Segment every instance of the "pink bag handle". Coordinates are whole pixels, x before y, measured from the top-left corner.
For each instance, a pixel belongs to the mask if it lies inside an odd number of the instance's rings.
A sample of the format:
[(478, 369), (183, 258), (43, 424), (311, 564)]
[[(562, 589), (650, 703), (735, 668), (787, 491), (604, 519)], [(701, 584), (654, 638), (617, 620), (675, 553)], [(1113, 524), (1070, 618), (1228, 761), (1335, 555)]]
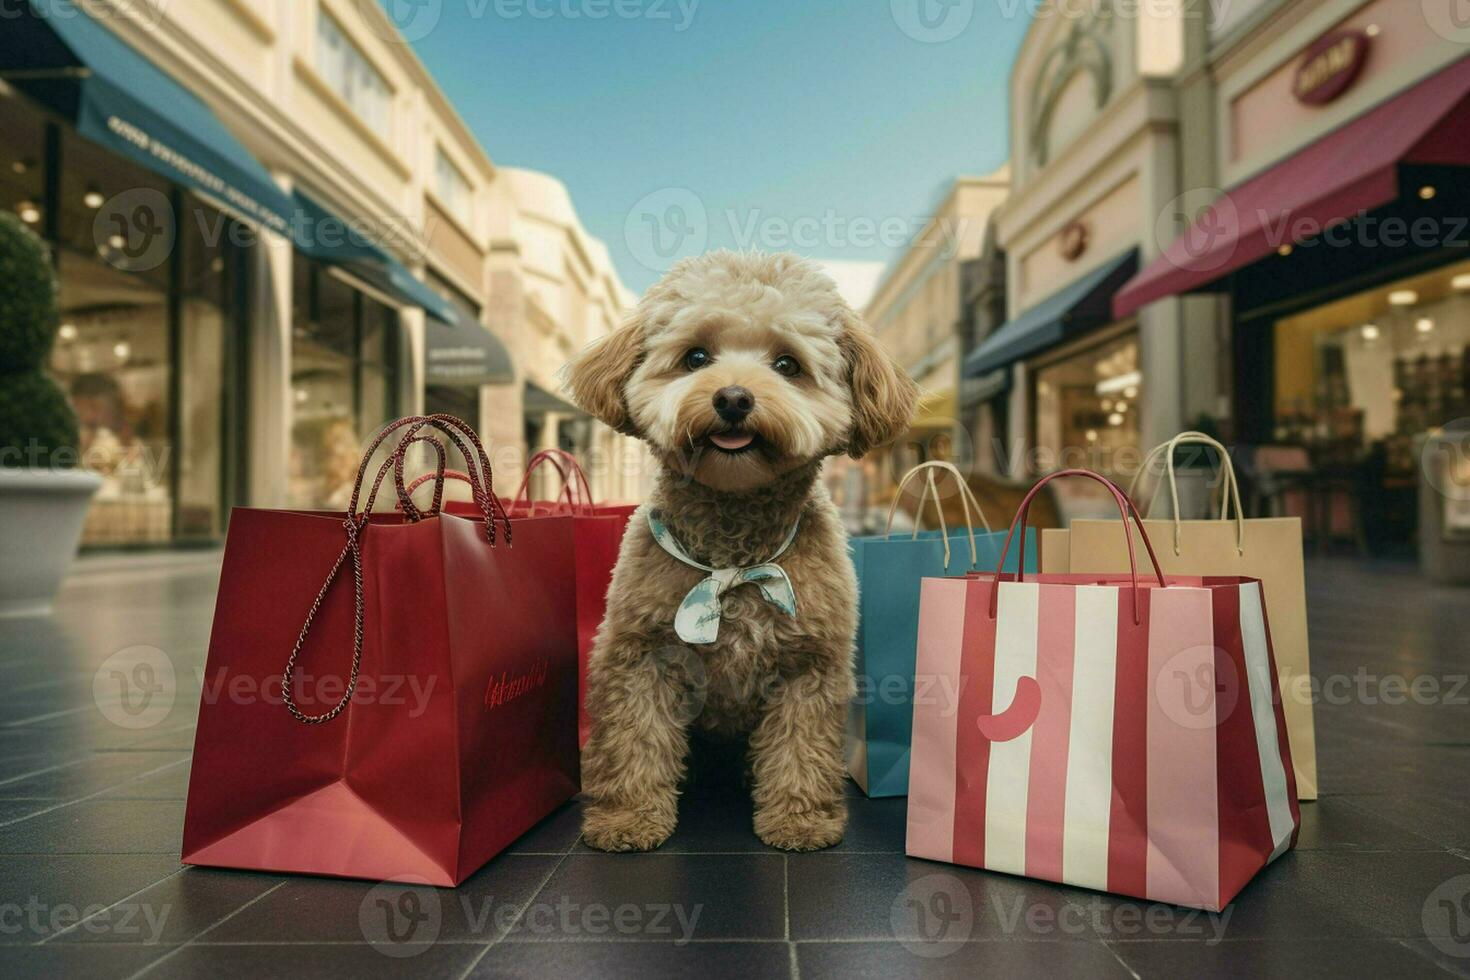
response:
[[(446, 458), (445, 446), (429, 435), (419, 435), (425, 429), (435, 429), (457, 447), (466, 460), (466, 479), (484, 516), (485, 535), (492, 548), (495, 544), (497, 515), (504, 528), (506, 545), (511, 545), (511, 524), (497, 498), (483, 489), (491, 473), (488, 457), (474, 431), (462, 421), (447, 415), (403, 417), (382, 428), (367, 448), (360, 463), (344, 523), (347, 539), (312, 604), (282, 674), (282, 701), (294, 718), (305, 724), (322, 724), (336, 718), (351, 701), (359, 675), (364, 635), (364, 591), (360, 535), (367, 529), (377, 494), (390, 469), (394, 471), (399, 504), (409, 521), (420, 521), (425, 515), (409, 500), (409, 492), (403, 482), (404, 459), (411, 445), (421, 442), (434, 446), (437, 467), (431, 477), (437, 485), (430, 515), (437, 514), (441, 505)], [(318, 715), (306, 715), (295, 702), (292, 689), (294, 670), (320, 606), (349, 556), (352, 562), (354, 599), (353, 654), (348, 682), (340, 699), (333, 707)], [(363, 510), (357, 510), (365, 475), (372, 456), (392, 433), (404, 428), (409, 429), (379, 467), (372, 483)]]
[[(1131, 500), (1111, 481), (1097, 473), (1084, 469), (1068, 469), (1049, 474), (1037, 482), (1024, 498), (1008, 533), (996, 571), (996, 587), (991, 594), (989, 606), (989, 618), (993, 619), (997, 616), (999, 587), (1011, 541), (1019, 526), (1020, 532), (1019, 548), (1021, 556), (1025, 555), (1026, 519), (1031, 503), (1042, 488), (1055, 479), (1078, 476), (1094, 480), (1108, 489), (1119, 509), (1123, 523), (1128, 547), (1133, 598), (1134, 626), (1141, 624), (1139, 596), (1140, 588), (1134, 545), (1126, 523), (1131, 515), (1146, 548), (1160, 587), (1167, 587), (1162, 571), (1141, 519)], [(1017, 582), (1024, 581), (1024, 560), (1018, 563)]]
[(550, 463), (562, 478), (562, 489), (558, 496), (566, 501), (568, 508), (575, 514), (585, 515), (592, 513), (593, 501), (589, 482), (580, 464), (572, 454), (559, 448), (549, 448), (538, 451), (529, 461), (521, 484), (512, 499), (511, 510), (523, 503), (530, 509), (529, 484), (532, 474), (544, 463)]

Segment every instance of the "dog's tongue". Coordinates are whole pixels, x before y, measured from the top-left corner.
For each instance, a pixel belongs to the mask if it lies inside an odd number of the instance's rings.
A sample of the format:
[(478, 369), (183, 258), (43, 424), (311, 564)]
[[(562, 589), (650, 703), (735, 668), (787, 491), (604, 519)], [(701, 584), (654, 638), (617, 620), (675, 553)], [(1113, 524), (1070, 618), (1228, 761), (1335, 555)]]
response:
[(718, 447), (725, 450), (738, 450), (747, 446), (754, 440), (754, 435), (748, 432), (732, 432), (711, 435), (710, 439)]

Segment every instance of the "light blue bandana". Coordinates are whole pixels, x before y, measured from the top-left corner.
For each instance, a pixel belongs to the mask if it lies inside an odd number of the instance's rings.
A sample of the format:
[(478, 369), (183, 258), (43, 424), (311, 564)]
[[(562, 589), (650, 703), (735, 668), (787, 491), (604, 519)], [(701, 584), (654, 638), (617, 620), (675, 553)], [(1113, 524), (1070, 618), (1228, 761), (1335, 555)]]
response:
[(709, 573), (689, 591), (676, 613), (675, 630), (680, 639), (691, 644), (710, 644), (717, 639), (721, 616), (721, 598), (727, 590), (745, 583), (755, 583), (765, 599), (790, 616), (796, 616), (796, 599), (793, 586), (784, 569), (774, 562), (794, 541), (799, 525), (799, 518), (770, 561), (749, 567), (716, 569), (693, 560), (685, 551), (656, 513), (650, 510), (647, 520), (654, 538), (661, 548), (683, 563)]

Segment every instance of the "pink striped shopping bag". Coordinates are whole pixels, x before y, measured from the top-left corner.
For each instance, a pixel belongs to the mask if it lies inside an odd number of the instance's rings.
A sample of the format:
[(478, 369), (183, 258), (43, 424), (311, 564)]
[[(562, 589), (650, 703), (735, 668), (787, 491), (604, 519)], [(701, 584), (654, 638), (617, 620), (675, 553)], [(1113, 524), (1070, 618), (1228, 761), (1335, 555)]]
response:
[(1153, 578), (1139, 577), (1130, 539), (1130, 575), (984, 573), (958, 578), (926, 578), (922, 583), (916, 670), (930, 696), (915, 700), (907, 836), (907, 854), (1209, 910), (1221, 910), (1260, 869), (1293, 846), (1300, 817), (1260, 580), (1238, 577), (1163, 576), (1132, 504), (1114, 484), (1087, 470), (1066, 470), (1042, 479), (1025, 499), (1010, 530), (1023, 542), (1030, 499), (1052, 478), (1081, 475), (1105, 484), (1125, 518), (1133, 517), (1155, 569)]

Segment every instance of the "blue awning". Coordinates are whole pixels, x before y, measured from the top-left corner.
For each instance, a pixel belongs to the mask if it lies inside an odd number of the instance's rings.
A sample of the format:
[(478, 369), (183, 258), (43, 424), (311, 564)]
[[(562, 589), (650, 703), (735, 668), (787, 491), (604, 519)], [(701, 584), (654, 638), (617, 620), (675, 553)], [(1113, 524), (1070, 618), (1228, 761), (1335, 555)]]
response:
[(1111, 303), (1113, 294), (1137, 272), (1138, 252), (1131, 250), (1105, 263), (995, 330), (966, 359), (963, 372), (966, 377), (976, 377), (1009, 366), (1018, 360), (1054, 346), (1068, 338), (1112, 322)]
[(0, 78), (73, 121), (80, 135), (180, 184), (211, 197), (246, 219), (277, 233), (289, 234), (290, 201), (265, 170), (201, 100), (70, 0), (31, 0), (21, 16), (6, 17), (0, 35)]
[(311, 258), (340, 267), (404, 304), (421, 307), (431, 316), (453, 327), (463, 327), (465, 318), (454, 304), (414, 276), (410, 270), (373, 240), (382, 233), (365, 223), (345, 219), (300, 190), (293, 193), (295, 218), (293, 229), (296, 248)]

